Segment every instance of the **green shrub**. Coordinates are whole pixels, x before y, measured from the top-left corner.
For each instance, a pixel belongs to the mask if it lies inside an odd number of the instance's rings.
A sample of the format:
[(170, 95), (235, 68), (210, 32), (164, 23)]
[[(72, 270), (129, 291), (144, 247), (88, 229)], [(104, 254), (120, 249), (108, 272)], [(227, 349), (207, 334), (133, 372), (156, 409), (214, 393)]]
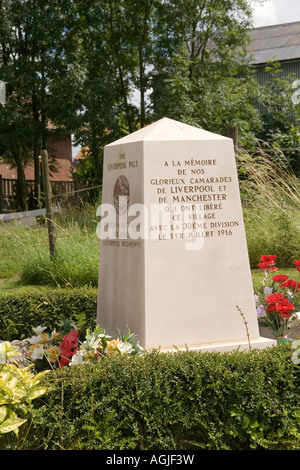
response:
[(272, 348), (232, 353), (200, 353), (189, 351), (163, 354), (155, 351), (143, 357), (122, 357), (104, 358), (99, 364), (70, 367), (52, 372), (46, 381), (50, 378), (53, 389), (43, 399), (35, 402), (39, 409), (38, 416), (30, 433), (22, 440), (24, 449), (111, 450), (147, 449), (152, 450), (194, 449), (237, 450), (266, 449), (271, 450), (300, 449), (300, 418), (299, 367), (291, 361), (291, 349), (288, 344)]
[[(28, 418), (32, 418), (32, 400), (46, 393), (47, 389), (39, 386), (40, 379), (48, 372), (46, 371), (36, 374), (28, 367), (22, 369), (13, 364), (0, 364), (0, 449), (12, 442), (12, 437), (18, 437), (19, 429), (25, 422), (28, 422)], [(12, 432), (16, 436), (11, 436)]]
[(57, 289), (27, 288), (26, 287), (17, 290), (7, 291), (0, 295), (0, 340), (4, 340), (11, 341), (15, 339), (22, 339), (28, 336), (28, 330), (39, 325), (45, 326), (54, 329), (63, 318), (75, 321), (79, 314), (85, 314), (88, 326), (94, 327), (96, 321), (97, 299), (97, 289), (89, 288), (67, 289)]

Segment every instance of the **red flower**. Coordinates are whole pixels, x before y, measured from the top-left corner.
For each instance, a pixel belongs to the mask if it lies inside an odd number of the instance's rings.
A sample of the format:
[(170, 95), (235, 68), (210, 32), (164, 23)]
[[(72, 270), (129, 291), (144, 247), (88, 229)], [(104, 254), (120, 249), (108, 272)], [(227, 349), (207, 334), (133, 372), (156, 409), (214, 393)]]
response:
[(74, 330), (71, 330), (68, 335), (65, 335), (62, 342), (59, 346), (61, 350), (61, 355), (59, 363), (59, 368), (61, 368), (69, 364), (70, 360), (75, 353), (77, 352), (78, 348), (78, 332)]
[(260, 262), (257, 266), (262, 270), (267, 270), (267, 269), (271, 271), (276, 271), (279, 269), (274, 266), (276, 257), (278, 257), (275, 255), (261, 255), (260, 258), (261, 264)]
[(300, 272), (300, 260), (298, 260), (294, 259), (296, 260), (292, 263), (297, 267), (297, 271)]
[(288, 299), (285, 298), (276, 304), (276, 311), (282, 316), (286, 318), (289, 318), (290, 314), (291, 311), (296, 309), (295, 308), (288, 300)]
[(275, 263), (276, 257), (278, 256), (274, 255), (263, 255), (260, 257), (260, 261), (264, 263), (268, 263), (270, 265), (274, 265)]
[(262, 270), (268, 269), (269, 268), (269, 264), (267, 263), (258, 263), (258, 264), (257, 266)]
[(281, 293), (278, 293), (276, 292), (272, 294), (265, 299), (268, 303), (276, 303), (283, 299), (284, 297), (285, 296)]
[(300, 283), (292, 279), (289, 279), (287, 280), (281, 284), (281, 287), (289, 287), (294, 288), (298, 291), (300, 288)]
[[(264, 300), (270, 304), (266, 307), (266, 311), (277, 312), (282, 316), (286, 318), (289, 318), (292, 310), (295, 310), (295, 307), (289, 301), (282, 293), (275, 292), (269, 296)], [(279, 276), (274, 276), (277, 277), (281, 277)]]
[(269, 271), (274, 271), (274, 272), (278, 271), (278, 268), (275, 266), (271, 266), (270, 268), (269, 266)]
[(278, 304), (274, 303), (270, 303), (266, 308), (267, 311), (277, 311), (276, 306)]
[(287, 277), (289, 276), (285, 275), (281, 274), (283, 275), (276, 275), (272, 277), (272, 280), (275, 282), (284, 282), (289, 278)]

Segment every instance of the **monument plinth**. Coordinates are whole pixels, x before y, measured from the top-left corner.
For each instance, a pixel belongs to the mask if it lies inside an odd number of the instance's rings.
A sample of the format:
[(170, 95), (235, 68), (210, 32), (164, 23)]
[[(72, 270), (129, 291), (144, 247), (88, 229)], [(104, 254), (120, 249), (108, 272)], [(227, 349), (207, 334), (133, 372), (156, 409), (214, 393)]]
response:
[[(252, 348), (262, 348), (277, 343), (272, 340), (260, 337), (257, 319), (239, 190), (234, 150), (232, 140), (170, 119), (164, 118), (105, 147), (104, 158), (99, 281), (97, 322), (111, 334), (116, 334), (118, 329), (124, 332), (128, 329), (137, 334), (140, 343), (145, 349), (158, 348), (162, 349), (183, 348), (224, 351), (249, 348), (248, 338)], [(237, 307), (245, 314), (249, 336), (244, 323)]]

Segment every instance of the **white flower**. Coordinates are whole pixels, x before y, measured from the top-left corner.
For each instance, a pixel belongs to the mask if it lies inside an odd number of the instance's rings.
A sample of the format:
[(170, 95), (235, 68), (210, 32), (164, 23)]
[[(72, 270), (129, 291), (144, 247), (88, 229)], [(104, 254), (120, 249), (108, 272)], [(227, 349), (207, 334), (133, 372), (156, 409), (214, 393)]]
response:
[(120, 350), (121, 354), (124, 354), (129, 353), (132, 349), (132, 345), (128, 342), (123, 342), (118, 345), (119, 352)]
[(98, 346), (101, 345), (101, 335), (96, 335), (95, 333), (91, 333), (93, 334), (87, 336), (86, 341), (83, 342), (81, 347), (87, 351), (95, 349), (97, 349)]
[[(292, 343), (292, 348), (297, 350), (293, 351), (292, 358), (291, 358), (293, 363), (296, 364), (300, 364), (300, 340), (294, 340)], [(297, 348), (299, 349), (296, 349)]]
[(36, 344), (41, 342), (42, 338), (42, 336), (40, 335), (36, 336), (32, 336), (32, 337), (28, 339), (28, 342), (31, 344)]
[(44, 355), (44, 349), (43, 345), (39, 345), (41, 346), (34, 348), (33, 353), (32, 351), (31, 359), (34, 360), (38, 359), (42, 359)]
[(38, 335), (42, 335), (40, 334), (48, 327), (37, 326), (39, 327), (33, 328), (32, 327), (33, 332), (38, 336)]
[(292, 359), (291, 357), (293, 363), (296, 364), (300, 364), (300, 350), (296, 350), (292, 355)]
[(263, 305), (259, 305), (256, 310), (257, 312), (257, 317), (262, 318), (262, 317), (266, 317), (267, 315), (266, 311)]
[(97, 335), (94, 333), (91, 335), (90, 342), (91, 347), (96, 348), (101, 342), (101, 338), (102, 340), (103, 335)]
[(297, 326), (300, 321), (300, 312), (296, 312), (292, 314), (288, 320), (287, 325), (289, 326), (287, 327), (293, 328)]
[(73, 355), (71, 360), (68, 366), (76, 365), (80, 365), (84, 363), (84, 353), (80, 351)]
[(293, 340), (292, 344), (292, 348), (294, 349), (299, 348), (300, 350), (300, 340)]
[(265, 287), (264, 290), (264, 294), (267, 296), (271, 295), (273, 291), (273, 288), (267, 287)]

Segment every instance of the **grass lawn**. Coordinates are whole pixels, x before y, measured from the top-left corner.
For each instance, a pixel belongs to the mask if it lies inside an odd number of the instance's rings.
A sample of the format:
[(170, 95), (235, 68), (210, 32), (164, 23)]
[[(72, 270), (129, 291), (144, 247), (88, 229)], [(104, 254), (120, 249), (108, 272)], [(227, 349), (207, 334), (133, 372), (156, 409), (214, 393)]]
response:
[[(297, 280), (297, 276), (299, 276), (299, 275), (296, 270), (297, 269), (292, 267), (290, 268), (279, 268), (278, 272), (274, 273), (269, 273), (270, 280), (272, 276), (279, 273), (282, 274), (288, 275), (288, 276)], [(262, 273), (260, 269), (254, 269), (250, 272), (252, 272), (252, 278), (254, 286), (259, 285), (260, 285), (264, 278), (264, 274)]]
[(99, 240), (96, 234), (96, 221), (84, 220), (83, 216), (76, 219), (70, 218), (63, 220), (60, 216), (55, 218), (55, 233), (57, 253), (57, 260), (53, 264), (49, 258), (48, 234), (46, 225), (39, 225), (32, 227), (24, 227), (19, 223), (8, 223), (0, 225), (0, 289), (10, 289), (23, 285), (32, 285), (66, 287), (77, 287), (85, 285), (97, 287), (98, 278), (99, 254)]

